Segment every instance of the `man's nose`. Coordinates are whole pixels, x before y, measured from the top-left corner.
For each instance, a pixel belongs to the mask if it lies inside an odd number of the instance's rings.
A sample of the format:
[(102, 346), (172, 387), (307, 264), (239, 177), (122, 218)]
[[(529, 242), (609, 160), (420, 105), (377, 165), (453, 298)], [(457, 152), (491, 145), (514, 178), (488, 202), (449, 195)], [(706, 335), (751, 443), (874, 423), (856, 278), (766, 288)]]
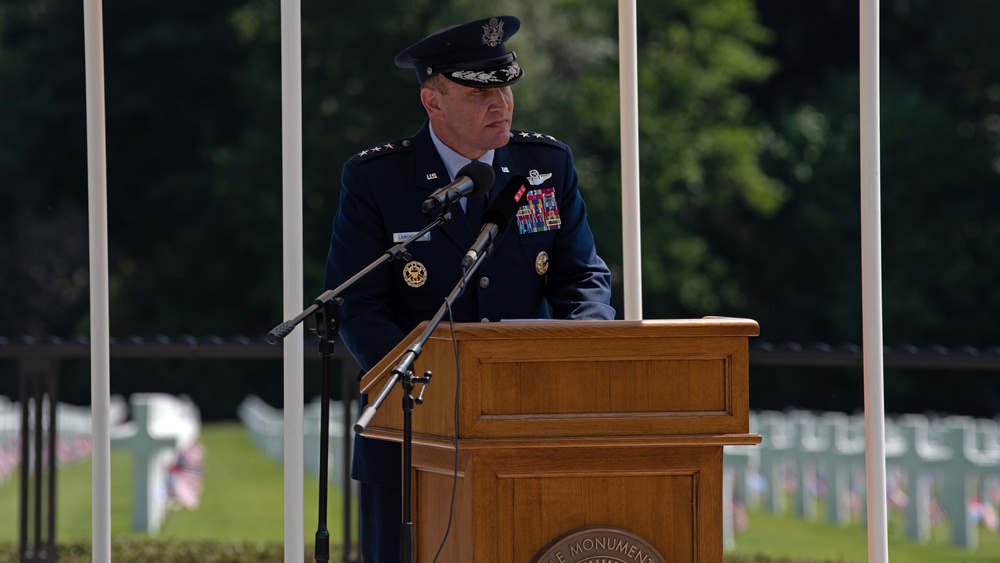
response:
[(510, 106), (508, 99), (503, 94), (501, 88), (491, 88), (489, 99), (491, 107), (505, 109)]

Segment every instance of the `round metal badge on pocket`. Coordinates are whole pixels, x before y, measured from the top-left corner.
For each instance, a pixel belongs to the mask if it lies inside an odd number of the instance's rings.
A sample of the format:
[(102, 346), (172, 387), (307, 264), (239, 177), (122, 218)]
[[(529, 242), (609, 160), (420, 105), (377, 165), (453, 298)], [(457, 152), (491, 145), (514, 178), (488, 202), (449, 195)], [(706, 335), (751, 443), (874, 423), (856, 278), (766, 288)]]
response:
[(404, 281), (411, 287), (418, 288), (425, 284), (427, 279), (427, 271), (425, 266), (421, 263), (417, 261), (411, 261), (404, 266), (403, 273)]
[(536, 257), (535, 262), (535, 270), (538, 275), (545, 275), (549, 267), (549, 256), (545, 251), (541, 251)]

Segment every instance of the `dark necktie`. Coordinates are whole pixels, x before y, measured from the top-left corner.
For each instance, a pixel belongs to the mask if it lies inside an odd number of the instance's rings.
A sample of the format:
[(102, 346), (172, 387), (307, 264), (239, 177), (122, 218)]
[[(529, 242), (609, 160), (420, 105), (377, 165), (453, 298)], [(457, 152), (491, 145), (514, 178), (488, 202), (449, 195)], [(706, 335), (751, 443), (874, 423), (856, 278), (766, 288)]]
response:
[(473, 231), (478, 232), (482, 222), (482, 215), (485, 208), (486, 200), (485, 194), (482, 196), (467, 198), (466, 213), (467, 219)]
[(482, 214), (486, 206), (488, 193), (477, 197), (467, 198), (466, 207), (466, 213), (467, 219), (473, 231), (478, 233), (482, 223)]

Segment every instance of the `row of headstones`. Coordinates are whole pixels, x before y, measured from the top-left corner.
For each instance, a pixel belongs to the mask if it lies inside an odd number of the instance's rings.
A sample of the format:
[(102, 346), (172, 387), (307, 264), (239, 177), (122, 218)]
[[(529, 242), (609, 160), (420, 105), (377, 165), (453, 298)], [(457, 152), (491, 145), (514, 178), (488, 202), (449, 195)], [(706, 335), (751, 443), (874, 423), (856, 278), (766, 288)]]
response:
[[(200, 414), (196, 405), (187, 397), (146, 393), (131, 395), (130, 400), (132, 416), (128, 421), (129, 406), (121, 396), (111, 396), (109, 416), (112, 448), (129, 451), (133, 459), (132, 530), (154, 533), (160, 529), (169, 502), (176, 499), (186, 506), (196, 505), (199, 483), (192, 476), (191, 465), (200, 465), (198, 437), (200, 433)], [(284, 420), (282, 411), (274, 408), (255, 396), (248, 396), (238, 408), (239, 416), (255, 444), (269, 457), (279, 462), (283, 459)], [(90, 408), (58, 403), (57, 408), (57, 450), (61, 461), (90, 454), (92, 426)], [(20, 405), (0, 395), (0, 482), (16, 470), (20, 463), (22, 415)], [(344, 404), (331, 401), (328, 456), (332, 479), (340, 483), (344, 474), (343, 463), (333, 463), (341, 459), (344, 448)], [(304, 409), (304, 462), (306, 470), (315, 475), (319, 473), (320, 402), (314, 401)], [(42, 416), (43, 432), (48, 433), (48, 416)], [(29, 403), (29, 419), (34, 420), (34, 403)], [(347, 448), (353, 444), (353, 428), (351, 430)], [(29, 445), (34, 446), (34, 439), (29, 439)]]
[[(280, 462), (284, 460), (284, 421), (283, 410), (271, 406), (257, 396), (249, 395), (239, 405), (237, 411), (240, 420), (247, 430), (254, 444), (271, 459)], [(357, 402), (350, 403), (350, 412), (345, 412), (345, 403), (332, 400), (329, 404), (328, 437), (328, 479), (332, 479), (335, 484), (343, 482), (345, 467), (344, 459), (345, 439), (344, 416), (352, 417), (357, 410)], [(317, 399), (305, 405), (303, 413), (303, 435), (304, 465), (306, 471), (315, 476), (319, 475), (320, 463), (321, 402)], [(347, 429), (348, 450), (353, 446), (354, 434), (353, 424)]]
[[(197, 442), (200, 432), (200, 413), (190, 398), (161, 394), (135, 394), (130, 397), (131, 417), (129, 421), (129, 404), (120, 396), (111, 396), (109, 406), (109, 420), (112, 447), (128, 451), (133, 459), (132, 530), (154, 533), (160, 529), (168, 504), (172, 497), (179, 497), (182, 504), (189, 506), (198, 500), (200, 477), (191, 478), (191, 472), (175, 471), (180, 456), (197, 452)], [(56, 453), (61, 464), (91, 454), (92, 415), (89, 407), (57, 403), (56, 408)], [(0, 396), (0, 481), (14, 472), (20, 464), (22, 447), (21, 429), (23, 414), (19, 403)], [(51, 405), (44, 401), (42, 407), (41, 428), (44, 439), (50, 435), (48, 412)], [(36, 439), (33, 426), (29, 424), (29, 463), (34, 461)], [(35, 402), (29, 400), (27, 416), (30, 422), (36, 419)], [(47, 452), (43, 449), (43, 459)]]
[[(865, 521), (865, 417), (835, 412), (824, 413), (763, 411), (750, 413), (750, 431), (762, 435), (762, 443), (756, 446), (726, 446), (724, 458), (724, 539), (726, 547), (732, 549), (741, 520), (740, 508), (758, 508), (778, 514), (787, 512), (790, 498), (798, 518), (818, 520), (820, 507), (825, 504), (826, 520), (842, 526)], [(946, 517), (950, 523), (952, 544), (969, 549), (977, 548), (979, 528), (997, 532), (997, 507), (1000, 503), (1000, 424), (995, 420), (955, 416), (939, 417), (904, 415), (885, 419), (885, 443), (888, 507), (903, 514), (906, 537), (917, 542), (929, 542), (932, 526)]]
[[(56, 417), (57, 432), (56, 455), (58, 463), (66, 463), (88, 456), (91, 451), (91, 412), (89, 407), (58, 403)], [(10, 401), (6, 396), (0, 396), (0, 484), (19, 468), (22, 452), (21, 428), (23, 416), (20, 403)], [(127, 405), (122, 397), (115, 396), (111, 398), (109, 414), (111, 424), (119, 424), (124, 421), (127, 415)], [(42, 407), (42, 414), (41, 418), (43, 437), (49, 434), (48, 402), (44, 401)], [(29, 462), (33, 463), (35, 459), (34, 451), (35, 443), (32, 425), (29, 421)], [(30, 422), (36, 420), (35, 402), (29, 399), (27, 417)], [(42, 451), (43, 461), (47, 455), (47, 450), (43, 447)]]

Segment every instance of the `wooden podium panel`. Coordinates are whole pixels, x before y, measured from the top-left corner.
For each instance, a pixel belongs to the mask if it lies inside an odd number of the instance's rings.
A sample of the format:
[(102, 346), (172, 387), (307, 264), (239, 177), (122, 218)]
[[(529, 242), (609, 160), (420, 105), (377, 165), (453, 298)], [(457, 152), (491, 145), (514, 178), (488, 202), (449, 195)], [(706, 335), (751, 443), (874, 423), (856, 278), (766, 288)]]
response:
[[(448, 526), (454, 484), (455, 496), (448, 539), (438, 561), (528, 563), (556, 537), (583, 526), (610, 526), (626, 530), (647, 541), (669, 562), (722, 562), (722, 449), (725, 444), (757, 444), (761, 437), (748, 433), (748, 337), (758, 334), (757, 323), (747, 319), (713, 319), (642, 321), (558, 321), (455, 324), (455, 344), (447, 327), (438, 327), (413, 365), (418, 374), (430, 369), (434, 376), (413, 416), (413, 505), (418, 563), (432, 561)], [(401, 385), (396, 387), (365, 432), (368, 437), (402, 441)], [(406, 350), (424, 330), (419, 327), (362, 380), (362, 392), (377, 393)]]
[[(584, 526), (613, 526), (631, 531), (651, 543), (668, 562), (722, 561), (721, 512), (722, 448), (642, 445), (637, 443), (605, 444), (587, 441), (582, 443), (548, 444), (534, 448), (498, 448), (461, 452), (452, 527), (439, 561), (490, 561), (500, 563), (527, 563), (552, 540), (566, 532)], [(417, 561), (431, 561), (440, 546), (447, 524), (453, 481), (454, 451), (425, 445), (414, 445), (414, 495)]]

